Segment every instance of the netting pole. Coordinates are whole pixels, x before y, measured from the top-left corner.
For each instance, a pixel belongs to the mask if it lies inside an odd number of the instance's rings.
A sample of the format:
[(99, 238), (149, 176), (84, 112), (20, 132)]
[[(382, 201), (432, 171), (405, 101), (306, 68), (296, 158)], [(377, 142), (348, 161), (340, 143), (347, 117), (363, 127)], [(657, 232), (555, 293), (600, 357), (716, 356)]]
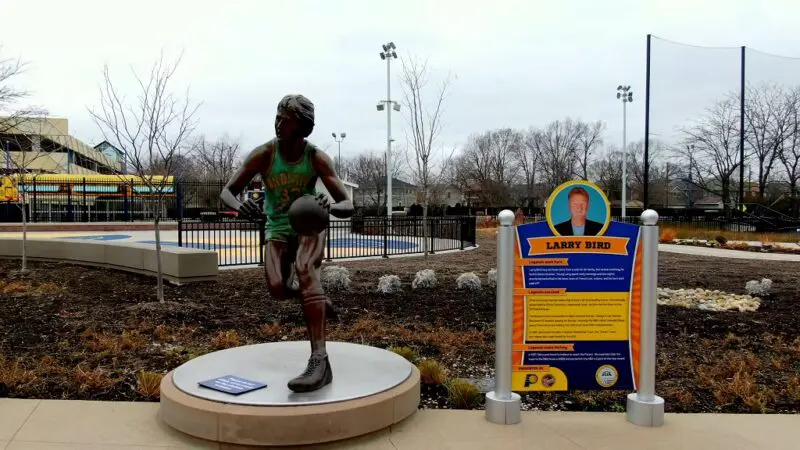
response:
[(745, 155), (744, 151), (745, 131), (745, 60), (746, 46), (741, 46), (741, 64), (740, 87), (740, 134), (739, 138), (740, 162), (739, 208), (741, 211), (741, 207), (744, 203), (744, 171)]
[(649, 209), (649, 191), (648, 187), (649, 183), (649, 129), (650, 107), (650, 84), (651, 62), (651, 34), (647, 34), (646, 57), (646, 75), (645, 98), (645, 125), (644, 148), (644, 184), (643, 188), (644, 204), (644, 209)]

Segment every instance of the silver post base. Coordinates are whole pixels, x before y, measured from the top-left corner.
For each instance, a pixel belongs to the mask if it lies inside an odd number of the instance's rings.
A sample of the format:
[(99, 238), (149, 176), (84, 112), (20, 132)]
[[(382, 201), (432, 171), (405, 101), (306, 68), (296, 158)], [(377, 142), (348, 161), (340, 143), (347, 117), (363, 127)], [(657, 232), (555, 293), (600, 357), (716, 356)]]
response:
[(640, 398), (637, 393), (632, 393), (627, 396), (626, 415), (626, 420), (638, 426), (649, 427), (658, 427), (664, 425), (664, 407), (665, 403), (663, 398), (656, 396), (650, 401), (646, 401)]
[(488, 421), (494, 423), (507, 425), (521, 423), (521, 398), (519, 394), (511, 392), (511, 399), (501, 399), (497, 397), (494, 391), (486, 393), (485, 416)]

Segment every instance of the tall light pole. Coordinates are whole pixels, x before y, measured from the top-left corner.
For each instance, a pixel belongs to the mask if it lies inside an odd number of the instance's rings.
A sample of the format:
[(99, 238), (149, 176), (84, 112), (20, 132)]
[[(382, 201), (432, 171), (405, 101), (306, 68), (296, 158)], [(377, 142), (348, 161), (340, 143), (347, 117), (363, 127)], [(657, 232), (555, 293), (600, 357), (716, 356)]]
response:
[(387, 216), (391, 221), (392, 213), (392, 203), (391, 150), (391, 110), (400, 111), (400, 105), (391, 101), (391, 91), (390, 87), (391, 73), (391, 59), (397, 59), (396, 47), (392, 41), (382, 46), (382, 52), (380, 52), (381, 59), (386, 61), (387, 65), (387, 96), (386, 100), (381, 101), (377, 106), (378, 111), (382, 111), (386, 104), (387, 118), (387, 139), (386, 162), (386, 174)]
[(346, 133), (342, 132), (338, 134), (338, 139), (336, 133), (332, 133), (332, 136), (338, 144), (338, 157), (336, 167), (337, 175), (341, 177), (341, 143), (344, 139), (346, 137)]
[(628, 154), (627, 150), (626, 133), (626, 106), (628, 102), (632, 102), (633, 93), (630, 90), (630, 86), (619, 85), (617, 89), (617, 99), (621, 99), (623, 104), (623, 139), (622, 152), (623, 156), (622, 167), (622, 194), (621, 209), (623, 220), (626, 216), (627, 194), (627, 158)]

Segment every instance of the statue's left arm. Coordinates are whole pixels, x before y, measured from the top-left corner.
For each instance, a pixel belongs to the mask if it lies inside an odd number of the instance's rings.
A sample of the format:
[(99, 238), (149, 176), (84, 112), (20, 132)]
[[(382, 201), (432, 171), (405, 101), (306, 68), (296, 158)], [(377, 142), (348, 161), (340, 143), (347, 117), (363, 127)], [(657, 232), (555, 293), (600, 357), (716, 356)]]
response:
[(332, 161), (329, 156), (322, 151), (318, 149), (314, 153), (313, 164), (316, 175), (321, 180), (328, 191), (334, 202), (331, 206), (330, 213), (334, 216), (342, 219), (352, 217), (354, 210), (352, 200), (348, 197), (346, 189), (343, 183), (339, 178), (334, 170)]

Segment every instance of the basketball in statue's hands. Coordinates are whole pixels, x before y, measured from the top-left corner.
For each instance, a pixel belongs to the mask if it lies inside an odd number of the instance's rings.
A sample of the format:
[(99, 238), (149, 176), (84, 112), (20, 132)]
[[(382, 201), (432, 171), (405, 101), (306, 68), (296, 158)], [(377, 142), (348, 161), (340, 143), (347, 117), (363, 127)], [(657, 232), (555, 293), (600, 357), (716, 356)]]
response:
[(330, 206), (327, 198), (324, 194), (320, 193), (315, 196), (308, 194), (302, 196), (293, 202), (290, 207), (288, 212), (288, 216), (291, 227), (300, 235), (309, 236), (317, 235), (325, 230), (328, 225), (329, 219)]

